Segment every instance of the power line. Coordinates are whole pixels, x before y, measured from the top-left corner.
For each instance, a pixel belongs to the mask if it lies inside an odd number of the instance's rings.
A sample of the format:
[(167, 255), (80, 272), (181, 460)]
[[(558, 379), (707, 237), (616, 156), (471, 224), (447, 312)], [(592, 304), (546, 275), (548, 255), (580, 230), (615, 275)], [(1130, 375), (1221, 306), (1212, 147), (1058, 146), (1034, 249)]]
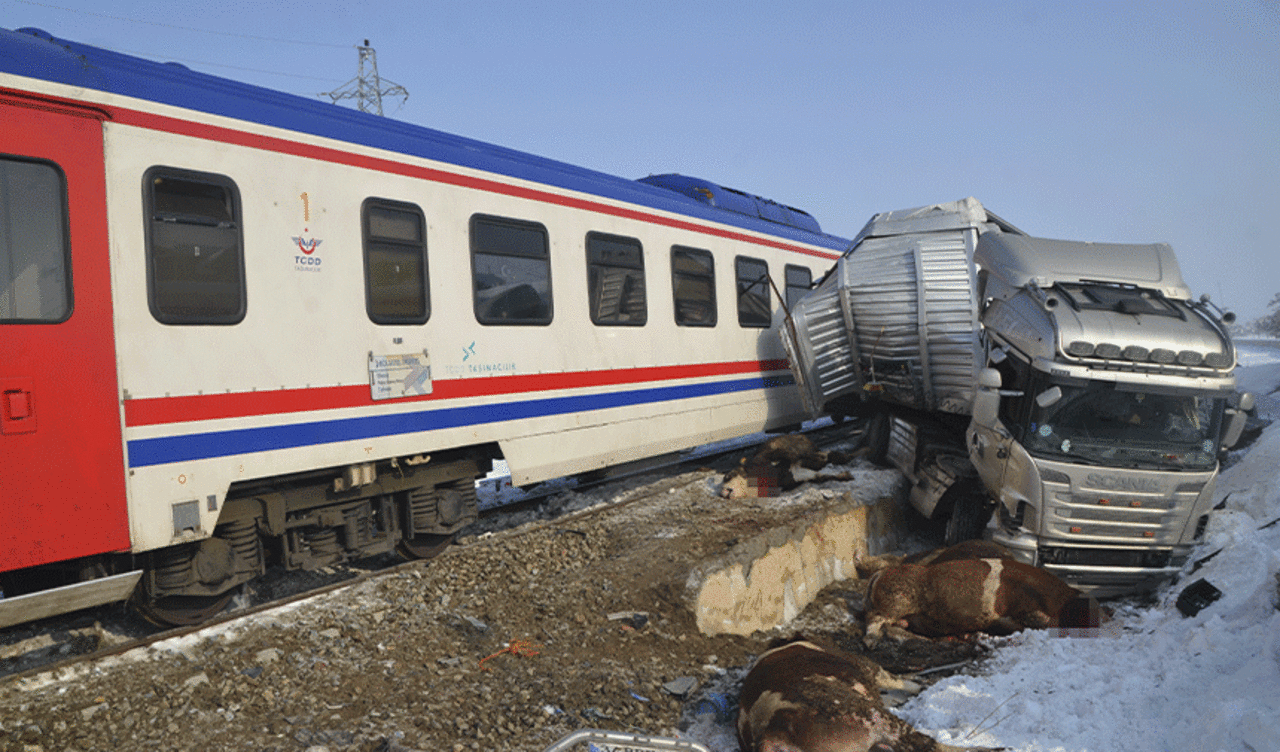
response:
[(159, 59), (164, 62), (177, 62), (185, 64), (220, 68), (278, 76), (321, 81), (331, 81), (334, 77), (326, 77), (287, 73), (276, 71), (238, 66), (181, 58), (156, 55), (149, 53), (117, 48), (111, 48), (117, 52), (135, 56)]
[(347, 45), (334, 44), (284, 39), (196, 28), (96, 12), (70, 8), (31, 0), (11, 0), (15, 2), (32, 6), (132, 23), (141, 24), (176, 30), (202, 33), (250, 40), (315, 47), (346, 48)]

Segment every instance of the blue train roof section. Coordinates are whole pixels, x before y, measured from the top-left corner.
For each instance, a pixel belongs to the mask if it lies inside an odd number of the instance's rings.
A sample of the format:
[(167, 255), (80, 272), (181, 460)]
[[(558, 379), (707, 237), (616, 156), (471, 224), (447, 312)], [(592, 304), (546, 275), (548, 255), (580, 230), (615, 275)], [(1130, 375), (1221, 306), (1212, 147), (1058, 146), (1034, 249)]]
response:
[(757, 216), (766, 220), (807, 230), (816, 233), (821, 233), (821, 228), (815, 219), (806, 212), (764, 198), (714, 184), (704, 180), (677, 174), (665, 174), (642, 178), (639, 182), (671, 189), (706, 204), (749, 216)]
[(178, 64), (159, 63), (53, 37), (38, 29), (0, 30), (0, 72), (114, 94), (475, 169), (694, 217), (839, 251), (845, 250), (849, 241), (823, 233), (815, 220), (802, 211), (704, 181), (677, 175), (662, 175), (632, 180), (328, 103), (196, 72)]

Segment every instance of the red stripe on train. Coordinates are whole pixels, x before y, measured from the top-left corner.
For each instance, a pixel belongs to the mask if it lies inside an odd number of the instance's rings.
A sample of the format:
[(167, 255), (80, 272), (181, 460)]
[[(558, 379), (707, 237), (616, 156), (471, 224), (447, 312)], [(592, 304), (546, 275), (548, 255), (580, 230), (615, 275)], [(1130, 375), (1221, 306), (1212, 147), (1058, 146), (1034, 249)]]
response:
[(308, 158), (422, 179), (440, 183), (559, 205), (742, 241), (826, 259), (837, 259), (839, 254), (809, 248), (760, 236), (699, 224), (685, 220), (532, 188), (384, 159), (360, 155), (345, 151), (133, 110), (120, 108), (112, 110), (113, 121), (123, 124)]
[[(370, 406), (375, 404), (368, 385), (361, 385), (133, 399), (124, 402), (126, 426), (131, 427)], [(766, 373), (788, 369), (788, 363), (783, 360), (695, 364), (676, 366), (522, 375), (434, 380), (432, 394), (393, 400), (399, 402), (442, 400), (517, 394), (752, 373)]]

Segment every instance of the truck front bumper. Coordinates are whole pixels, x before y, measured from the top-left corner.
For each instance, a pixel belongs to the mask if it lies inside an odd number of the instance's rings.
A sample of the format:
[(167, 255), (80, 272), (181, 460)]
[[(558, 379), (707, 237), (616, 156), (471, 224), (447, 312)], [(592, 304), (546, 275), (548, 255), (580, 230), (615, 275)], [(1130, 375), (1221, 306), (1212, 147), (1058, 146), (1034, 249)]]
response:
[(993, 530), (992, 540), (1008, 549), (1015, 559), (1045, 569), (1086, 594), (1099, 598), (1127, 595), (1154, 590), (1171, 579), (1180, 572), (1189, 554), (1189, 549), (1101, 547), (1054, 545), (1022, 530), (1011, 532), (1000, 525)]

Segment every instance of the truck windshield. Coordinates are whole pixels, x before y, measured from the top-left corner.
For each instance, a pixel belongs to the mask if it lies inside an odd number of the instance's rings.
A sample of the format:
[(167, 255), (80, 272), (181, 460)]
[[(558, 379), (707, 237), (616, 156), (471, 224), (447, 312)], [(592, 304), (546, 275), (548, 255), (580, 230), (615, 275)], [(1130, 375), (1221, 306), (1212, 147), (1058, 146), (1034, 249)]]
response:
[[(1062, 397), (1043, 406), (1033, 398), (1030, 403), (1030, 422), (1025, 435), (1025, 448), (1034, 456), (1115, 467), (1186, 470), (1211, 470), (1215, 466), (1217, 445), (1225, 402), (1220, 396), (1156, 393), (1131, 390), (1123, 386), (1094, 383), (1086, 386), (1058, 385)], [(1042, 393), (1051, 386), (1042, 382), (1032, 396)]]

